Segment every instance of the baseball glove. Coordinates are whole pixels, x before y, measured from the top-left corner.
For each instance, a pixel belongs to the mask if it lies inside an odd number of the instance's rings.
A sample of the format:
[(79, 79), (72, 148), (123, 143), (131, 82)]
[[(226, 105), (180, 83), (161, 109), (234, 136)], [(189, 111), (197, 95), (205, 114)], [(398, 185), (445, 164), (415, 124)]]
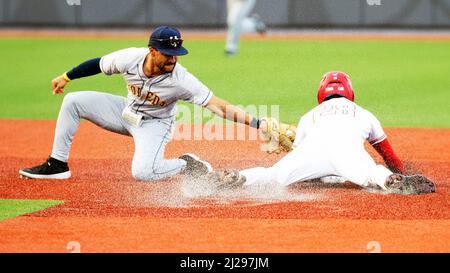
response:
[(270, 154), (273, 153), (279, 153), (283, 151), (288, 152), (293, 149), (293, 143), (295, 139), (296, 133), (296, 126), (278, 122), (278, 119), (272, 118), (267, 117), (260, 120), (267, 122), (267, 129), (262, 132), (261, 136), (263, 143), (262, 150)]

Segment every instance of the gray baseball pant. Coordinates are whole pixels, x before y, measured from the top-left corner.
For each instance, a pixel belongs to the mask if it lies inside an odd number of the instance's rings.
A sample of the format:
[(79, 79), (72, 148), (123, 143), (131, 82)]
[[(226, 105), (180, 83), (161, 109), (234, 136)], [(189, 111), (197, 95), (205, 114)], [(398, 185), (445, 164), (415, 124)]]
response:
[(164, 158), (165, 145), (171, 140), (175, 122), (175, 117), (163, 119), (152, 119), (144, 120), (140, 127), (135, 127), (122, 118), (122, 111), (126, 106), (126, 98), (105, 93), (90, 91), (83, 91), (66, 94), (60, 110), (56, 126), (53, 147), (51, 156), (67, 163), (73, 138), (79, 126), (80, 119), (83, 118), (109, 131), (133, 137), (135, 146), (135, 150), (132, 162), (132, 175), (135, 179), (147, 181), (157, 180), (175, 175), (184, 169), (186, 165), (186, 161), (179, 159), (174, 159), (168, 160)]

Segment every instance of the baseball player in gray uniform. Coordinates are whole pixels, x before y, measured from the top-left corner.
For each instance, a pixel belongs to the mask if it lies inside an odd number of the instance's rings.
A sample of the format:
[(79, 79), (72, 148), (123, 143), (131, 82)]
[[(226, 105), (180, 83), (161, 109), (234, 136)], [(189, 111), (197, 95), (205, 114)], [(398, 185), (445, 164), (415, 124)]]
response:
[(108, 75), (121, 74), (127, 85), (128, 94), (127, 98), (106, 93), (91, 91), (83, 91), (67, 94), (63, 101), (57, 121), (52, 152), (49, 158), (41, 165), (18, 171), (22, 177), (38, 179), (67, 179), (72, 176), (67, 163), (73, 138), (79, 126), (81, 117), (106, 130), (133, 137), (135, 146), (135, 150), (132, 162), (132, 176), (138, 180), (150, 181), (162, 179), (181, 173), (188, 175), (203, 175), (212, 171), (211, 165), (192, 154), (185, 154), (176, 159), (164, 159), (165, 146), (171, 139), (175, 124), (176, 102), (182, 100), (205, 107), (221, 117), (258, 128), (262, 122), (258, 119), (251, 116), (241, 109), (216, 96), (200, 81), (177, 62), (177, 56), (189, 53), (183, 46), (180, 32), (174, 28), (162, 26), (155, 29), (149, 40), (148, 47), (123, 49), (104, 56), (86, 61), (52, 80), (53, 94), (61, 94), (68, 83), (73, 80), (101, 73)]

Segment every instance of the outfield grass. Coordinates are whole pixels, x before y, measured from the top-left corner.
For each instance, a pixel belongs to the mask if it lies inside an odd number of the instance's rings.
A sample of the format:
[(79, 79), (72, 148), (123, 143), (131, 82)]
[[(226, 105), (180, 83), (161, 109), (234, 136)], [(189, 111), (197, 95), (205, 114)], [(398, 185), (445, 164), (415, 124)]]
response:
[[(230, 58), (223, 55), (224, 41), (186, 41), (185, 45), (191, 52), (179, 61), (218, 95), (236, 104), (280, 105), (281, 120), (296, 124), (298, 117), (316, 104), (316, 90), (322, 74), (330, 70), (343, 70), (351, 75), (358, 103), (378, 116), (384, 126), (423, 127), (450, 127), (450, 76), (450, 42), (444, 41), (243, 41), (239, 55)], [(0, 39), (0, 72), (2, 76), (0, 108), (0, 118), (56, 119), (62, 96), (51, 96), (50, 79), (87, 59), (103, 55), (121, 48), (146, 45), (146, 40), (35, 39)], [(111, 76), (99, 75), (71, 82), (66, 91), (87, 90), (97, 90), (126, 95), (125, 84), (119, 75)]]
[(4, 199), (0, 199), (0, 221), (11, 218), (17, 217), (17, 216), (42, 210), (55, 205), (62, 204), (64, 201), (52, 200), (20, 200)]

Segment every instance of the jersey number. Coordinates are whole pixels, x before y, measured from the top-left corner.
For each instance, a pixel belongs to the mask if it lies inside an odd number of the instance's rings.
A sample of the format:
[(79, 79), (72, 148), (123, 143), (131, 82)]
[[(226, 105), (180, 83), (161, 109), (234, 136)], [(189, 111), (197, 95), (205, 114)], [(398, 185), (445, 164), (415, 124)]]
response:
[(332, 115), (354, 115), (355, 113), (355, 108), (353, 107), (350, 108), (348, 105), (331, 105), (331, 106), (323, 108), (318, 111), (318, 114), (320, 117)]

